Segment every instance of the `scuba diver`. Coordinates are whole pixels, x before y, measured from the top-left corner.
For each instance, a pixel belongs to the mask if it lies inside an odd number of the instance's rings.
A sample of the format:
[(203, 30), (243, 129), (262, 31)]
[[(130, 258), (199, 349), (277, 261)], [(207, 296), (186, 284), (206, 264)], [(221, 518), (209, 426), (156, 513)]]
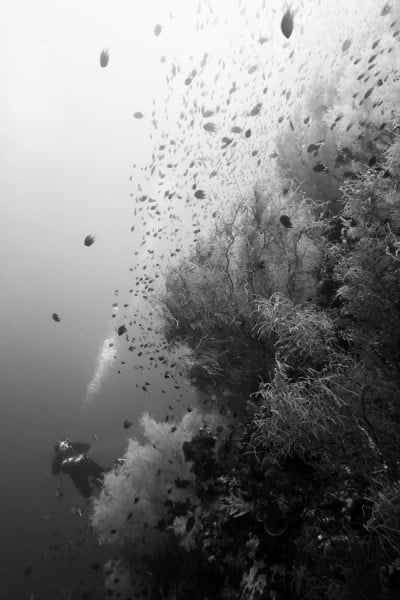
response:
[[(86, 455), (90, 448), (89, 443), (75, 442), (66, 439), (58, 442), (55, 446), (56, 455), (52, 464), (52, 474), (61, 476), (61, 473), (68, 474), (71, 478), (76, 487), (83, 497), (89, 498), (95, 490), (92, 486), (100, 487), (101, 483), (100, 478), (106, 470)], [(88, 480), (92, 477), (92, 483)]]

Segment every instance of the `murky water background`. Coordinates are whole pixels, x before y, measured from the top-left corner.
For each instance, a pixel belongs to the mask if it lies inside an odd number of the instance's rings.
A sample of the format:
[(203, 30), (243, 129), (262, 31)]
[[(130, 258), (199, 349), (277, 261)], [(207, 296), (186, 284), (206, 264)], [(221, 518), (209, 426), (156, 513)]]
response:
[[(357, 36), (358, 2), (294, 2), (304, 36), (295, 48), (298, 62), (292, 60), (291, 49), (277, 27), (285, 2), (274, 1), (264, 23), (243, 1), (231, 12), (221, 1), (215, 3), (215, 23), (210, 16), (213, 2), (102, 2), (8, 1), (0, 33), (0, 73), (4, 94), (0, 102), (2, 116), (0, 225), (0, 403), (0, 443), (3, 473), (0, 497), (1, 536), (0, 598), (53, 600), (79, 585), (86, 590), (101, 584), (100, 572), (89, 567), (110, 555), (108, 550), (99, 549), (87, 527), (89, 508), (64, 476), (61, 499), (55, 498), (59, 480), (49, 474), (54, 442), (63, 436), (92, 443), (91, 457), (107, 467), (125, 450), (128, 435), (141, 435), (137, 423), (144, 410), (162, 421), (167, 414), (178, 416), (197, 401), (179, 366), (168, 370), (174, 375), (165, 379), (166, 366), (158, 357), (166, 352), (157, 330), (158, 312), (140, 297), (149, 293), (138, 278), (164, 272), (172, 251), (176, 257), (229, 203), (233, 193), (245, 193), (266, 173), (259, 156), (273, 158), (277, 121), (295, 97), (300, 105), (305, 86), (324, 83), (296, 80), (299, 64), (316, 65), (324, 50), (334, 59), (324, 64), (328, 72), (348, 35)], [(220, 140), (203, 131), (198, 136), (188, 114), (182, 115), (189, 101), (198, 100), (198, 109), (219, 104), (219, 127), (224, 128), (235, 111), (247, 116), (265, 85), (268, 71), (274, 74), (267, 83), (272, 92), (260, 124), (252, 123), (251, 144), (221, 153)], [(207, 51), (215, 60), (201, 82), (189, 89), (184, 78)], [(196, 184), (202, 181), (208, 196), (195, 207), (184, 199), (192, 189), (193, 174), (187, 166), (192, 156), (196, 159)], [(164, 199), (163, 211), (157, 220), (134, 203), (142, 193)], [(174, 138), (180, 151), (171, 150), (171, 166), (164, 154), (151, 156), (160, 142), (169, 143)], [(130, 322), (129, 337), (137, 338), (133, 349), (115, 332), (117, 325)], [(110, 64), (103, 70), (99, 65), (99, 54), (103, 47), (110, 47)], [(236, 81), (240, 90), (229, 103), (219, 101)], [(115, 344), (115, 359), (101, 354), (106, 339)], [(158, 99), (157, 126), (150, 124), (153, 98)], [(263, 35), (269, 36), (274, 27), (278, 30), (269, 47), (264, 47)], [(87, 234), (96, 235), (95, 244), (88, 249), (82, 242)], [(166, 37), (153, 35), (156, 23), (165, 25)], [(132, 114), (141, 109), (149, 118), (134, 120)], [(257, 11), (267, 11), (269, 3), (257, 2)], [(51, 320), (53, 311), (61, 316), (59, 324)], [(133, 422), (129, 430), (123, 428), (125, 418)]]

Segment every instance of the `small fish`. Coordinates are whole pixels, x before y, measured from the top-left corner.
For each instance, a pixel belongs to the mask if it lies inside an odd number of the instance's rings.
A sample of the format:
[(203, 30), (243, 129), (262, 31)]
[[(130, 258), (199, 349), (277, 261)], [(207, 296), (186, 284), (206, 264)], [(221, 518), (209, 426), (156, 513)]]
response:
[(350, 47), (352, 43), (352, 42), (351, 38), (348, 38), (343, 42), (342, 47), (342, 51), (343, 53), (347, 51)]
[(281, 29), (284, 36), (288, 39), (289, 39), (292, 34), (293, 30), (294, 23), (293, 22), (293, 15), (290, 9), (288, 9), (282, 18), (281, 23)]
[(107, 48), (104, 48), (100, 54), (100, 64), (103, 68), (107, 66), (109, 61), (109, 53)]
[(262, 107), (262, 103), (260, 102), (258, 102), (251, 110), (249, 114), (251, 116), (257, 116), (260, 112)]
[(221, 146), (224, 150), (233, 140), (232, 139), (227, 137), (228, 136), (224, 136), (221, 141), (223, 145)]
[(128, 419), (126, 419), (123, 424), (123, 427), (126, 429), (130, 428), (132, 426), (133, 422)]
[(56, 497), (57, 499), (61, 499), (63, 496), (62, 490), (59, 488), (57, 488), (56, 493)]
[(287, 228), (291, 228), (293, 227), (290, 217), (286, 215), (281, 215), (279, 221)]
[(29, 576), (31, 574), (33, 567), (33, 565), (30, 565), (26, 567), (24, 571), (24, 576), (25, 578)]
[(142, 119), (144, 115), (143, 114), (143, 113), (138, 111), (133, 114), (134, 118), (138, 119)]
[(91, 235), (87, 235), (84, 240), (84, 245), (88, 247), (89, 247), (94, 244), (95, 240), (95, 237)]
[(155, 36), (159, 36), (162, 30), (162, 26), (159, 24), (157, 24), (154, 29), (154, 34)]
[(203, 125), (203, 127), (204, 129), (209, 132), (215, 132), (217, 128), (215, 124), (216, 123), (208, 122)]
[(60, 316), (56, 313), (53, 313), (52, 315), (52, 319), (56, 322), (60, 322), (61, 320)]
[(370, 96), (374, 89), (374, 86), (370, 87), (372, 88), (369, 88), (365, 94), (363, 99), (365, 100), (366, 99)]

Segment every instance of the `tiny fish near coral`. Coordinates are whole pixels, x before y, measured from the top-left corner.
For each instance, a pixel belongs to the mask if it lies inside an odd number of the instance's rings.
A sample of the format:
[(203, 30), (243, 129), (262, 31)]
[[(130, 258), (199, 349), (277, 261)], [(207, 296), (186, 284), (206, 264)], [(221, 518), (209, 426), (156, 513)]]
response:
[(88, 247), (94, 244), (95, 240), (95, 236), (89, 235), (87, 235), (84, 240), (84, 245)]
[(293, 19), (293, 15), (292, 10), (288, 9), (282, 18), (281, 23), (281, 29), (283, 34), (286, 38), (290, 38), (291, 35), (293, 31), (293, 25), (294, 27)]
[(109, 53), (107, 48), (106, 48), (104, 49), (103, 49), (100, 55), (100, 64), (103, 68), (107, 66), (109, 61)]
[(293, 227), (290, 217), (286, 215), (282, 215), (280, 218), (280, 221), (284, 227), (288, 228), (292, 228)]

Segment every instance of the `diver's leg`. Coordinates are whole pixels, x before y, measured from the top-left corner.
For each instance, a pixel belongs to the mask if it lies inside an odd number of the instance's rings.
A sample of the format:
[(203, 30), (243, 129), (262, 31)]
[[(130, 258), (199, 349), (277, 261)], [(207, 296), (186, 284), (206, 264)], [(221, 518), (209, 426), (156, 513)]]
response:
[(92, 478), (91, 483), (97, 487), (101, 487), (104, 473), (105, 473), (105, 469), (103, 468), (91, 459), (87, 458), (85, 462), (85, 472), (88, 477)]
[(87, 463), (86, 464), (86, 470), (87, 474), (93, 477), (97, 478), (101, 478), (105, 471), (105, 469), (99, 465), (94, 461), (92, 459), (88, 459)]
[(85, 473), (79, 472), (70, 473), (71, 478), (73, 482), (83, 497), (87, 498), (90, 497), (93, 491), (89, 483), (88, 475)]

